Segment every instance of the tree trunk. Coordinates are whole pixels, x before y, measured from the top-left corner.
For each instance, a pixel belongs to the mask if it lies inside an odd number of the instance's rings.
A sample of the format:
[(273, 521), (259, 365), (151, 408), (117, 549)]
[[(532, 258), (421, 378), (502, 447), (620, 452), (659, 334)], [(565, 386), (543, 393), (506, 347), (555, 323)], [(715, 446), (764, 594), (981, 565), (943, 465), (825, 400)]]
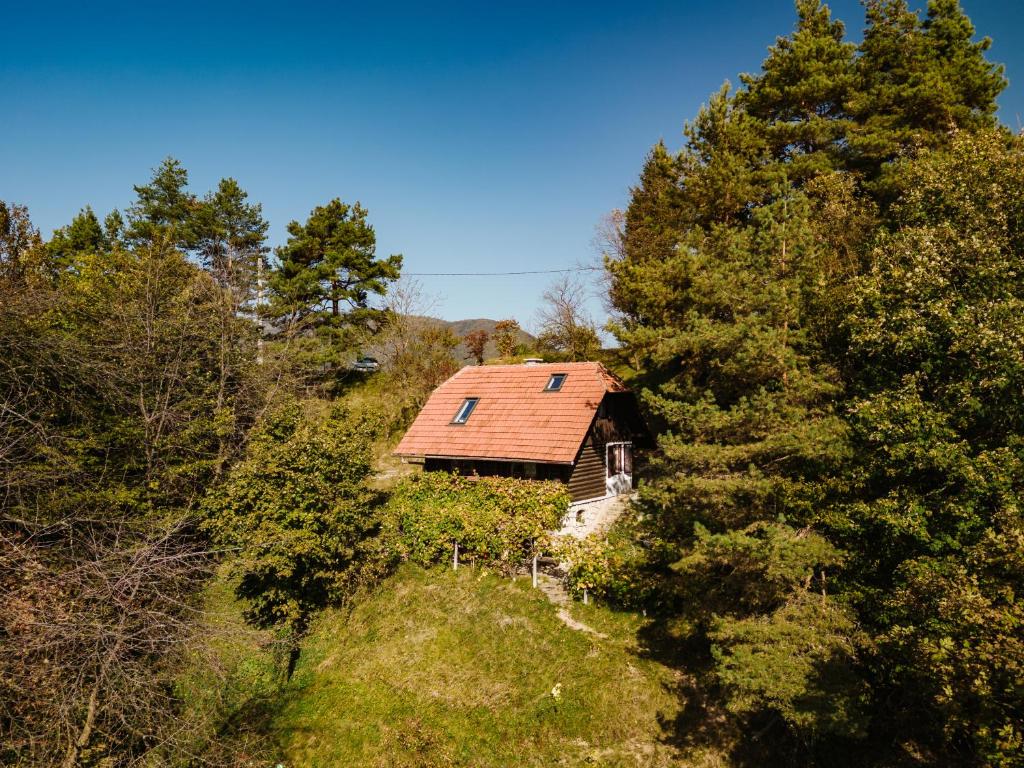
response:
[(100, 680), (98, 677), (91, 690), (86, 715), (85, 721), (77, 739), (70, 747), (61, 768), (75, 768), (82, 750), (88, 745), (95, 722), (96, 714), (98, 707), (98, 700), (100, 685)]

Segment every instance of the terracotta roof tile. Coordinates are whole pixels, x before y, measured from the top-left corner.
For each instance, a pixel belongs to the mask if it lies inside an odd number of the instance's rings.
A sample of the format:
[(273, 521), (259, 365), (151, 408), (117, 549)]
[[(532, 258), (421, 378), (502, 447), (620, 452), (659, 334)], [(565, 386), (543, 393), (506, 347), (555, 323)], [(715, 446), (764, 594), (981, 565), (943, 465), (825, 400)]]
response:
[[(606, 392), (623, 392), (627, 388), (598, 362), (524, 365), (472, 366), (463, 368), (436, 389), (395, 450), (398, 455), (498, 459), (559, 463), (573, 463), (592, 421), (595, 413)], [(466, 424), (456, 425), (451, 423), (465, 398), (480, 398)], [(550, 376), (556, 373), (568, 374), (558, 392), (545, 392)]]

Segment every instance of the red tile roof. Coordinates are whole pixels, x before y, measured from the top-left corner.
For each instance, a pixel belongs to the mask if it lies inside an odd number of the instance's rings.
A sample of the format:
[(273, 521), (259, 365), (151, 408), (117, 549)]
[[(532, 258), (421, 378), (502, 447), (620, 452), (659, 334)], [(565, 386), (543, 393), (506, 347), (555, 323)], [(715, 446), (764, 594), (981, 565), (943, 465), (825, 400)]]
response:
[[(463, 368), (436, 389), (395, 450), (398, 455), (492, 459), (572, 464), (606, 392), (627, 391), (622, 382), (596, 362), (520, 365), (471, 366)], [(456, 425), (451, 423), (465, 398), (480, 398), (466, 424)], [(555, 372), (568, 374), (561, 389), (555, 392), (544, 391), (549, 379)]]

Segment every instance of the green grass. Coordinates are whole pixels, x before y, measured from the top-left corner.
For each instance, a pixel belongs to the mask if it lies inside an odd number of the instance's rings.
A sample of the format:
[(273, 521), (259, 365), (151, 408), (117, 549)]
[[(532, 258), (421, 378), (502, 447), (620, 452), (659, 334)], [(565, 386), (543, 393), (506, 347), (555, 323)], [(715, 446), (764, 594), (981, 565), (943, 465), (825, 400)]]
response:
[(557, 617), (555, 608), (523, 578), (515, 582), (475, 569), (425, 571), (411, 566), (402, 569), (349, 612), (331, 611), (320, 617), (308, 639), (294, 679), (274, 696), (273, 706), (261, 726), (274, 754), (265, 756), (286, 766), (565, 766), (588, 765), (616, 766), (721, 765), (715, 756), (703, 755), (695, 762), (679, 762), (679, 755), (665, 742), (661, 722), (674, 720), (680, 707), (671, 670), (636, 653), (634, 644), (641, 617), (590, 606), (577, 615), (608, 636), (606, 640), (567, 628)]

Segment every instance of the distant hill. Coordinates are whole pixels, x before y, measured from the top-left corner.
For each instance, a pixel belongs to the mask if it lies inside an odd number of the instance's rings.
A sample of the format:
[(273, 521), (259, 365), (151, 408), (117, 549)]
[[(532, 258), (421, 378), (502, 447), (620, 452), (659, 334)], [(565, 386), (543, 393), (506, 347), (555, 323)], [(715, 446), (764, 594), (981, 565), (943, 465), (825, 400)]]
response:
[[(449, 321), (436, 318), (428, 318), (451, 329), (453, 333), (461, 338), (473, 331), (482, 330), (493, 336), (498, 320), (484, 318), (468, 319)], [(530, 348), (534, 347), (537, 341), (535, 337), (525, 331), (521, 331), (519, 338), (521, 343)], [(471, 362), (464, 344), (460, 344), (455, 351), (456, 358), (461, 362)], [(486, 358), (496, 357), (498, 353), (493, 341), (489, 341), (485, 350)]]

